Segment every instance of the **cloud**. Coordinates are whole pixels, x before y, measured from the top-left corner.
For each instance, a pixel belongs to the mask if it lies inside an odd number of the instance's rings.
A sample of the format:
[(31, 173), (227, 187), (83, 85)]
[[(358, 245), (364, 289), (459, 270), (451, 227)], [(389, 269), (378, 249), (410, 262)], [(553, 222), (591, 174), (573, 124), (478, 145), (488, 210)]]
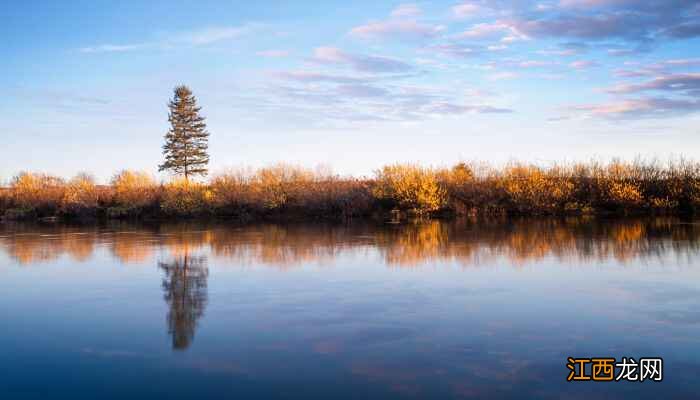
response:
[(341, 83), (345, 84), (352, 83), (364, 83), (368, 81), (368, 78), (328, 74), (320, 72), (304, 71), (287, 71), (281, 72), (274, 73), (277, 77), (288, 80), (293, 81), (311, 83)]
[(320, 64), (348, 65), (359, 71), (375, 73), (394, 72), (404, 72), (413, 70), (413, 66), (400, 60), (388, 57), (369, 55), (371, 56), (351, 54), (334, 47), (319, 47), (314, 50), (314, 54), (310, 61)]
[(694, 38), (700, 36), (700, 22), (694, 21), (680, 24), (667, 28), (664, 32), (665, 35), (674, 38), (681, 39)]
[(700, 73), (686, 73), (684, 74), (673, 74), (657, 77), (647, 82), (636, 84), (626, 84), (618, 85), (608, 90), (609, 93), (620, 94), (638, 93), (648, 91), (654, 91), (675, 92), (694, 95), (700, 92)]
[(467, 105), (447, 103), (434, 103), (426, 107), (426, 111), (433, 114), (448, 115), (456, 115), (468, 113), (493, 114), (513, 113), (512, 109), (480, 105)]
[(139, 50), (150, 46), (149, 44), (144, 43), (140, 44), (134, 44), (120, 45), (106, 44), (94, 46), (84, 47), (79, 49), (80, 52), (87, 53), (94, 53), (117, 52), (126, 52), (130, 51)]
[(406, 17), (415, 17), (421, 15), (422, 11), (419, 6), (413, 3), (406, 3), (400, 5), (393, 10), (389, 16), (397, 18)]
[[(685, 39), (700, 36), (700, 24), (697, 17), (698, 4), (697, 0), (670, 0), (660, 1), (638, 0), (561, 0), (556, 6), (539, 8), (537, 12), (527, 12), (517, 3), (511, 3), (508, 7), (499, 2), (499, 6), (505, 6), (501, 11), (501, 18), (491, 23), (506, 26), (524, 36), (532, 38), (567, 38), (596, 41), (617, 40), (646, 46), (662, 37)], [(644, 51), (644, 46), (633, 50)], [(619, 54), (626, 53), (618, 49)]]
[(484, 47), (480, 45), (460, 43), (447, 43), (430, 46), (428, 49), (442, 54), (454, 57), (464, 58), (468, 58), (475, 57), (481, 54), (485, 51)]
[[(619, 84), (606, 91), (617, 98), (607, 103), (582, 105), (571, 107), (571, 110), (593, 116), (611, 118), (652, 118), (684, 115), (700, 111), (700, 73), (670, 73), (672, 74), (661, 75), (641, 83), (635, 83)], [(625, 98), (632, 94), (634, 98)]]
[(501, 22), (496, 22), (492, 23), (481, 23), (473, 25), (468, 29), (454, 36), (459, 39), (487, 39), (497, 37), (503, 38), (510, 37), (517, 37), (522, 38), (522, 36), (509, 25)]
[(125, 52), (156, 48), (161, 49), (166, 49), (184, 46), (190, 46), (194, 47), (207, 45), (222, 41), (236, 39), (251, 33), (262, 25), (256, 24), (246, 24), (241, 26), (221, 27), (211, 27), (194, 30), (175, 33), (168, 35), (157, 40), (136, 43), (115, 45), (113, 44), (103, 44), (79, 48), (79, 52), (88, 53)]
[(648, 98), (627, 99), (596, 105), (583, 105), (571, 107), (570, 110), (577, 112), (582, 112), (588, 116), (618, 119), (639, 118), (652, 118), (676, 116), (700, 111), (700, 103), (698, 100), (680, 99), (672, 99), (661, 97), (652, 97)]
[(271, 49), (273, 50), (268, 50), (260, 51), (256, 53), (258, 56), (270, 58), (282, 58), (286, 57), (290, 55), (290, 52), (285, 50), (277, 50)]
[(505, 80), (514, 79), (518, 77), (519, 76), (517, 73), (506, 71), (502, 72), (496, 73), (486, 76), (490, 80)]
[(485, 8), (475, 2), (471, 1), (467, 1), (460, 4), (453, 6), (451, 10), (454, 17), (460, 19), (471, 18), (485, 13)]
[(291, 72), (277, 75), (291, 84), (283, 84), (265, 91), (277, 109), (281, 107), (298, 114), (299, 118), (314, 118), (315, 124), (325, 125), (330, 124), (387, 121), (412, 121), (467, 114), (498, 114), (514, 112), (509, 108), (501, 105), (489, 104), (485, 100), (492, 95), (479, 90), (456, 90), (450, 87), (428, 86), (414, 86), (403, 84), (397, 84), (383, 78), (371, 77), (360, 79), (350, 79), (328, 74)]
[(523, 68), (536, 68), (545, 67), (553, 65), (553, 62), (549, 61), (531, 60), (527, 60), (529, 61), (524, 61), (517, 63), (518, 67)]
[(194, 46), (211, 44), (211, 43), (238, 38), (251, 32), (253, 28), (252, 24), (243, 26), (231, 27), (218, 27), (206, 28), (178, 34), (175, 35), (166, 41), (177, 43), (194, 45)]
[(569, 66), (572, 68), (580, 70), (585, 69), (586, 69), (598, 66), (598, 63), (594, 61), (588, 60), (578, 60), (570, 63)]
[(411, 40), (432, 38), (439, 34), (445, 28), (441, 26), (430, 25), (411, 20), (387, 20), (385, 21), (371, 22), (367, 24), (352, 28), (349, 34), (352, 36), (365, 39), (409, 39)]
[(379, 87), (362, 84), (355, 84), (351, 85), (341, 85), (336, 88), (337, 91), (340, 95), (358, 98), (379, 98), (387, 96), (389, 92), (385, 89)]
[(654, 76), (669, 72), (674, 70), (691, 68), (696, 67), (700, 67), (700, 58), (690, 58), (686, 59), (672, 59), (660, 61), (653, 63), (640, 66), (634, 69), (618, 69), (614, 71), (614, 76), (620, 78), (637, 78)]

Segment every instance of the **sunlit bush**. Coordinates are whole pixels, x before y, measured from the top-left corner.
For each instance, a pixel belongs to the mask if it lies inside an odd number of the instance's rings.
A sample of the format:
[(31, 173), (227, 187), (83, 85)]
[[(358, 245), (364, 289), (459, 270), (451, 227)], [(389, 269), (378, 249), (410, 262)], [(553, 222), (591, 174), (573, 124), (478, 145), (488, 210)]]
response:
[(20, 208), (36, 210), (41, 213), (48, 213), (55, 212), (58, 208), (64, 195), (65, 187), (64, 181), (60, 178), (40, 173), (21, 173), (14, 178), (11, 184), (11, 190), (13, 203)]
[(280, 209), (299, 200), (300, 196), (312, 183), (314, 179), (313, 172), (309, 170), (300, 167), (283, 164), (279, 164), (274, 166), (263, 168), (257, 171), (252, 179), (251, 186), (255, 200), (266, 209)]
[(573, 201), (574, 186), (566, 172), (559, 168), (543, 169), (534, 166), (514, 165), (506, 168), (501, 183), (514, 210), (519, 212), (552, 213), (565, 209), (566, 204)]
[(434, 170), (413, 165), (401, 164), (386, 166), (376, 172), (376, 184), (375, 195), (381, 198), (393, 200), (400, 208), (413, 210), (420, 213), (438, 210), (445, 205), (447, 197), (446, 190), (439, 184), (437, 175)]
[(236, 211), (253, 206), (254, 202), (250, 185), (252, 172), (248, 170), (241, 169), (237, 170), (231, 170), (215, 175), (210, 182), (210, 187), (213, 196), (212, 205), (218, 209), (224, 209), (230, 211)]
[(177, 179), (164, 185), (160, 206), (163, 212), (170, 215), (183, 216), (192, 216), (204, 214), (211, 211), (210, 205), (213, 199), (213, 193), (206, 185), (196, 182), (189, 181), (185, 179)]
[(94, 178), (86, 174), (80, 174), (68, 181), (65, 187), (61, 204), (61, 211), (68, 214), (86, 214), (95, 212), (99, 204), (100, 198), (100, 194), (94, 182)]
[(128, 208), (143, 208), (153, 205), (157, 199), (158, 195), (158, 188), (152, 176), (144, 172), (124, 170), (115, 175), (111, 181), (111, 186), (113, 193), (115, 205)]

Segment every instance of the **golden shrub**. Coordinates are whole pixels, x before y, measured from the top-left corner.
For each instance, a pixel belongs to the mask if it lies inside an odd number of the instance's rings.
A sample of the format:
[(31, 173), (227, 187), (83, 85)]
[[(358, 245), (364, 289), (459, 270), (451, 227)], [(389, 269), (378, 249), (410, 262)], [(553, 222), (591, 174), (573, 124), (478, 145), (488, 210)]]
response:
[(641, 204), (643, 199), (640, 189), (636, 184), (629, 182), (612, 181), (607, 183), (605, 186), (605, 193), (609, 201), (615, 204), (623, 206), (625, 205), (632, 206), (637, 206)]
[(161, 208), (166, 214), (188, 216), (205, 213), (212, 209), (210, 206), (214, 197), (213, 193), (206, 185), (196, 182), (189, 181), (185, 179), (177, 179), (164, 185), (161, 201)]
[(111, 186), (113, 191), (115, 204), (123, 207), (136, 208), (146, 207), (153, 204), (156, 200), (158, 195), (158, 188), (152, 176), (148, 173), (136, 171), (123, 170), (115, 175), (111, 181)]
[(446, 190), (439, 184), (437, 175), (434, 170), (413, 165), (403, 164), (387, 166), (376, 172), (376, 181), (375, 196), (396, 201), (400, 207), (413, 210), (417, 212), (426, 212), (435, 211), (443, 207), (446, 202), (447, 196)]
[(18, 207), (29, 208), (57, 208), (63, 197), (65, 189), (64, 181), (60, 178), (40, 173), (21, 173), (12, 180), (11, 189), (13, 200)]
[(79, 174), (68, 182), (65, 187), (61, 204), (61, 209), (66, 212), (78, 212), (84, 210), (94, 210), (98, 207), (100, 198), (97, 188), (94, 182), (94, 178), (86, 174)]
[(263, 168), (257, 171), (252, 179), (251, 188), (256, 200), (266, 209), (270, 209), (281, 208), (294, 201), (299, 199), (300, 195), (314, 182), (314, 175), (312, 171), (299, 167), (283, 164), (279, 164), (274, 166)]
[(565, 208), (567, 203), (571, 202), (574, 189), (574, 185), (561, 170), (556, 168), (545, 170), (535, 166), (528, 166), (516, 165), (507, 168), (502, 179), (502, 184), (508, 197), (519, 211), (530, 210), (550, 212)]

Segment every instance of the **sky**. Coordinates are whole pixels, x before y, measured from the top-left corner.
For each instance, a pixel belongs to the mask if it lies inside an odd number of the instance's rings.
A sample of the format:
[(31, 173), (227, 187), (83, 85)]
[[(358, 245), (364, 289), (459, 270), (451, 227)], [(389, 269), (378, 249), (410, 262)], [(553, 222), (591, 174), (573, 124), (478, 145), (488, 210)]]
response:
[(513, 160), (544, 164), (588, 160), (685, 157), (695, 159), (700, 150), (700, 0), (425, 1), (416, 3), (384, 1), (105, 1), (9, 1), (1, 9), (0, 54), (2, 61), (0, 112), (3, 122), (0, 156), (0, 182), (21, 171), (40, 171), (68, 177), (85, 171), (104, 181), (120, 169), (139, 169), (156, 174), (167, 123), (167, 103), (175, 86), (184, 83), (192, 89), (209, 124), (212, 174), (243, 166), (257, 167), (282, 162), (311, 167), (322, 166), (341, 174), (368, 175), (383, 164), (409, 161), (438, 167), (471, 160), (501, 164)]

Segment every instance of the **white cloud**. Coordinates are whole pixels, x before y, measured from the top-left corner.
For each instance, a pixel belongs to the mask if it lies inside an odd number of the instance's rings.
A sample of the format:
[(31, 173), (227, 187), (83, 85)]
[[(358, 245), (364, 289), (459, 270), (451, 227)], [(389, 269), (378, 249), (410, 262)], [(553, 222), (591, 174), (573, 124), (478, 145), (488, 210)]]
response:
[(387, 20), (383, 21), (371, 22), (351, 29), (349, 33), (352, 36), (368, 39), (371, 38), (393, 38), (412, 39), (429, 38), (435, 36), (445, 29), (444, 26), (426, 24), (411, 20)]
[(419, 6), (413, 3), (406, 3), (400, 5), (394, 9), (391, 13), (391, 17), (395, 17), (399, 18), (404, 17), (414, 17), (418, 16), (422, 14), (422, 12)]
[(285, 50), (278, 50), (270, 49), (272, 50), (268, 50), (260, 51), (256, 53), (258, 56), (270, 58), (281, 58), (289, 56), (290, 52)]
[(513, 72), (505, 71), (506, 72), (502, 72), (491, 74), (486, 77), (490, 80), (505, 80), (514, 79), (518, 77), (519, 76), (518, 74)]
[(114, 52), (126, 52), (130, 51), (139, 50), (150, 46), (150, 44), (144, 43), (139, 44), (134, 44), (120, 45), (106, 44), (94, 46), (80, 48), (79, 51), (85, 53), (91, 53)]
[(483, 8), (479, 5), (478, 5), (473, 2), (465, 2), (463, 3), (452, 7), (452, 12), (455, 17), (460, 18), (468, 18), (473, 17), (477, 15), (483, 11)]
[(575, 69), (586, 69), (597, 66), (598, 65), (595, 61), (585, 60), (578, 60), (570, 63), (569, 66)]
[(117, 52), (125, 52), (141, 50), (152, 48), (160, 48), (164, 49), (182, 46), (202, 46), (227, 40), (237, 39), (252, 32), (260, 26), (256, 24), (246, 24), (246, 25), (231, 27), (211, 27), (195, 30), (170, 34), (158, 40), (143, 42), (117, 45), (111, 44), (103, 44), (83, 47), (78, 50), (84, 53)]
[(243, 25), (245, 26), (233, 27), (213, 27), (182, 33), (174, 36), (170, 41), (177, 43), (181, 43), (195, 45), (205, 45), (224, 40), (237, 38), (250, 32), (252, 29), (252, 25)]
[(404, 72), (414, 69), (411, 65), (397, 59), (383, 56), (369, 55), (360, 55), (348, 53), (334, 47), (319, 47), (314, 50), (314, 55), (311, 59), (312, 62), (323, 64), (348, 65), (359, 71), (376, 73), (389, 72)]

